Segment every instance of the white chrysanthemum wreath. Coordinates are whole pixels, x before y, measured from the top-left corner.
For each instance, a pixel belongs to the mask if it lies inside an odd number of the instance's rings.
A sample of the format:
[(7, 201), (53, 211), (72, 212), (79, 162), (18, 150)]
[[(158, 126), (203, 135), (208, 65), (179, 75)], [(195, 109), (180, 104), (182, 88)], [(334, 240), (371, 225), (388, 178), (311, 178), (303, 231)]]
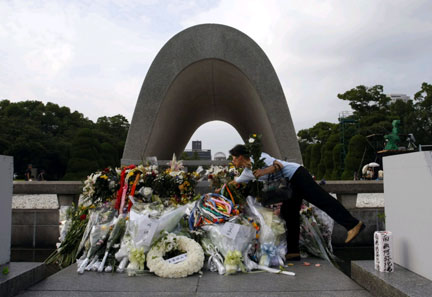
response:
[[(161, 277), (168, 278), (179, 278), (188, 276), (201, 270), (204, 263), (204, 253), (200, 244), (193, 240), (184, 236), (178, 236), (172, 233), (170, 233), (165, 236), (151, 248), (147, 255), (147, 265), (150, 271)], [(176, 264), (170, 263), (163, 258), (164, 255), (169, 252), (176, 250), (187, 253), (185, 260)]]

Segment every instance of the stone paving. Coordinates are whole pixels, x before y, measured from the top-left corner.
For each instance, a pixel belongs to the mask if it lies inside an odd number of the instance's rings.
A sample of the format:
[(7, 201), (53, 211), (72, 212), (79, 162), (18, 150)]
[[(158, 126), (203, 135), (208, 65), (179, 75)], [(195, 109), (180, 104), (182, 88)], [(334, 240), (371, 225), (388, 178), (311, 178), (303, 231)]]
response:
[[(223, 276), (207, 271), (201, 275), (197, 274), (181, 279), (165, 279), (157, 277), (150, 273), (135, 277), (129, 277), (125, 274), (119, 274), (88, 272), (82, 275), (76, 274), (76, 264), (72, 265), (22, 292), (18, 296), (26, 297), (43, 296), (99, 296), (103, 297), (114, 296), (118, 297), (129, 296), (204, 296), (208, 297), (225, 296), (242, 296), (246, 297), (265, 296), (346, 296), (354, 297), (371, 296), (368, 292), (344, 274), (325, 261), (316, 259), (306, 259), (313, 264), (309, 266), (302, 265), (303, 262), (295, 262), (294, 266), (289, 267), (289, 270), (295, 272), (297, 276), (290, 276), (278, 274), (272, 274), (265, 272), (257, 272), (246, 274), (240, 273), (235, 275)], [(320, 267), (313, 266), (318, 263)]]

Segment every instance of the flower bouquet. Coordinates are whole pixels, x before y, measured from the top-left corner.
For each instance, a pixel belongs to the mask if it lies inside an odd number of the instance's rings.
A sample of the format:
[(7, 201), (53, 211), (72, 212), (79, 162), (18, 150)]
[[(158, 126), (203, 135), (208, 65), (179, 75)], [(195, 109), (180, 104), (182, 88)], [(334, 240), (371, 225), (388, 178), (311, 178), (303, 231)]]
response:
[(89, 241), (90, 245), (88, 250), (86, 251), (84, 260), (80, 263), (79, 263), (77, 271), (78, 273), (82, 274), (90, 261), (90, 259), (93, 259), (104, 244), (106, 240), (114, 219), (114, 210), (110, 208), (103, 208), (98, 211), (98, 221), (92, 228), (89, 237)]
[(308, 206), (302, 205), (300, 213), (300, 238), (299, 242), (301, 251), (304, 253), (308, 253), (321, 258), (325, 259), (331, 263), (335, 263), (335, 257), (332, 251), (331, 236), (333, 225), (333, 220), (320, 210), (313, 206)]
[(107, 245), (104, 256), (98, 268), (98, 272), (102, 272), (104, 269), (106, 260), (107, 260), (108, 255), (115, 244), (117, 244), (122, 238), (125, 232), (126, 226), (126, 216), (124, 215), (120, 215), (120, 216), (116, 218), (116, 220), (114, 224), (114, 227), (110, 233), (110, 234), (107, 241)]
[(238, 218), (235, 217), (229, 221), (222, 224), (215, 224), (202, 226), (202, 230), (206, 231), (206, 234), (217, 250), (222, 254), (225, 259), (224, 263), (227, 274), (232, 274), (239, 270), (244, 271), (241, 259), (243, 253), (249, 244), (255, 237), (255, 230), (246, 220), (242, 221)]
[(260, 259), (259, 264), (266, 266), (279, 266), (284, 264), (282, 258), (286, 251), (283, 243), (285, 227), (284, 223), (282, 219), (274, 215), (272, 210), (263, 207), (251, 196), (247, 196), (247, 205), (246, 212), (252, 216), (257, 221), (260, 226), (259, 237), (260, 248), (259, 253)]
[(217, 271), (220, 275), (225, 274), (226, 270), (224, 264), (224, 260), (218, 249), (214, 244), (209, 237), (203, 237), (200, 242), (201, 245), (205, 253), (208, 258), (207, 265), (209, 270), (213, 272)]
[(66, 267), (75, 261), (76, 257), (79, 252), (79, 243), (85, 231), (88, 221), (89, 207), (77, 207), (73, 205), (67, 212), (67, 219), (69, 227), (57, 249), (45, 260), (45, 263), (57, 263), (61, 268)]

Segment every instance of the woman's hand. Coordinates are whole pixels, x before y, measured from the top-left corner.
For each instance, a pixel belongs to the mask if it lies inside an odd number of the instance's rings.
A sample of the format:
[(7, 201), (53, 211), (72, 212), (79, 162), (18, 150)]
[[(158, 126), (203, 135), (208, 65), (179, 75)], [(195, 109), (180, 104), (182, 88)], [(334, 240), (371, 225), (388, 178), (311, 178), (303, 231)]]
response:
[(254, 171), (253, 172), (254, 176), (257, 178), (258, 178), (266, 174), (267, 174), (265, 169), (258, 169)]
[(277, 160), (276, 159), (273, 163), (274, 166), (279, 167), (275, 169), (278, 171), (279, 170), (282, 170), (283, 166), (284, 167), (282, 163)]

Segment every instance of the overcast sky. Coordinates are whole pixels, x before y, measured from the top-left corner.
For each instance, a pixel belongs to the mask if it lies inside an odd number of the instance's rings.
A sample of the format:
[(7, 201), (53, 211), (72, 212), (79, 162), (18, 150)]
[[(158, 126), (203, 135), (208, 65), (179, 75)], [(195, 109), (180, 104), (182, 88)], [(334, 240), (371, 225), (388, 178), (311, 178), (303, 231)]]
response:
[[(338, 113), (350, 109), (347, 103), (338, 99), (336, 95), (361, 84), (368, 86), (383, 84), (385, 93), (402, 93), (411, 96), (420, 89), (421, 82), (432, 83), (432, 0), (372, 0), (350, 1), (346, 0), (318, 1), (251, 1), (222, 0), (218, 1), (95, 0), (85, 1), (70, 0), (58, 1), (16, 1), (0, 0), (0, 99), (8, 99), (14, 102), (24, 100), (36, 100), (51, 102), (77, 110), (93, 121), (99, 117), (120, 114), (131, 120), (140, 89), (151, 62), (164, 44), (175, 34), (188, 27), (203, 23), (217, 23), (231, 26), (243, 32), (255, 40), (268, 56), (280, 79), (296, 130), (309, 128), (319, 121), (337, 122)], [(221, 122), (210, 122), (200, 127), (191, 139), (203, 141), (203, 148), (211, 148), (213, 154), (218, 151), (226, 152), (235, 144), (242, 140), (232, 126)]]

